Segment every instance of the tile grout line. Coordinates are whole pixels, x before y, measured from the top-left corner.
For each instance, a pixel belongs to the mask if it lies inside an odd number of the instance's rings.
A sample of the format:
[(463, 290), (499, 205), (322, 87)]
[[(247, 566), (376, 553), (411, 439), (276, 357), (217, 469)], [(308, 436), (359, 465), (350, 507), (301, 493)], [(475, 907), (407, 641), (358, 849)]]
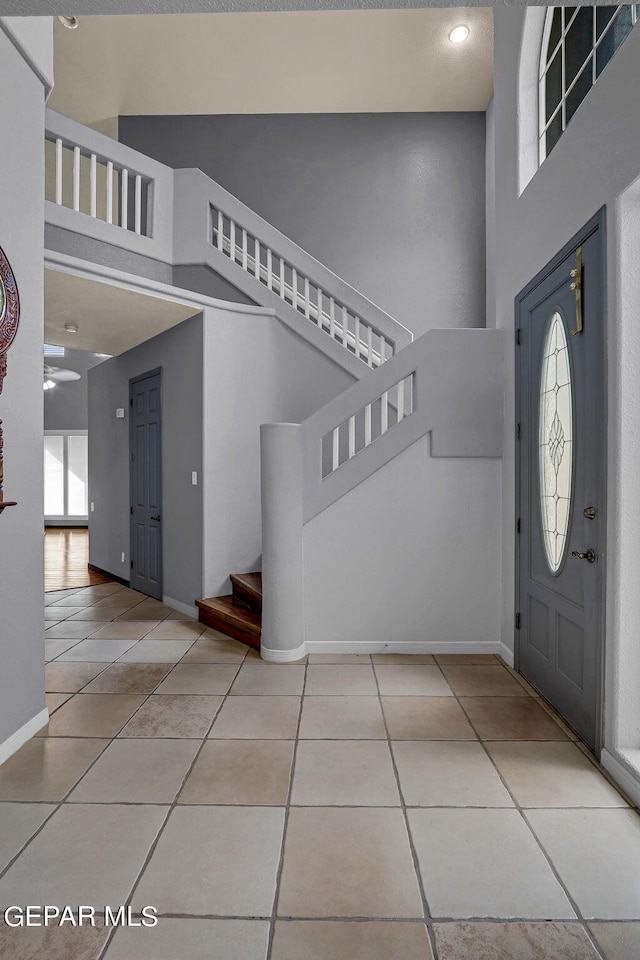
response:
[[(589, 942), (593, 945), (599, 960), (605, 959), (588, 926), (587, 922), (543, 845), (527, 819), (523, 809), (519, 804), (504, 778), (462, 703), (460, 698), (451, 687), (454, 698), (465, 715), (472, 728), (476, 734), (484, 752), (512, 800), (513, 804), (547, 862), (552, 873), (566, 897), (568, 902), (575, 913), (577, 922), (581, 925)], [(527, 690), (523, 687), (530, 699), (537, 700)], [(446, 676), (438, 663), (439, 668), (446, 681)]]
[[(147, 694), (142, 703), (139, 705), (131, 716), (125, 720), (121, 727), (110, 737), (98, 737), (76, 738), (70, 735), (64, 738), (51, 737), (50, 739), (97, 739), (99, 740), (104, 739), (106, 742), (103, 748), (92, 761), (59, 801), (37, 801), (38, 804), (45, 804), (52, 803), (54, 807), (50, 814), (33, 834), (26, 841), (15, 856), (0, 871), (0, 879), (2, 879), (9, 870), (35, 839), (42, 831), (46, 825), (68, 800), (73, 791), (87, 775), (106, 751), (118, 738), (124, 728), (154, 693)], [(196, 752), (196, 756), (193, 761), (198, 757), (212, 727), (222, 707), (227, 695), (225, 695), (222, 700), (216, 713), (208, 728), (200, 748)], [(90, 680), (70, 697), (65, 703), (69, 702), (75, 696), (81, 693), (84, 688), (95, 679), (103, 674), (108, 668), (118, 661), (113, 661), (105, 665), (104, 670), (100, 671), (96, 676)], [(230, 686), (233, 684), (241, 666), (246, 658), (246, 653), (245, 657), (238, 667), (238, 669)], [(176, 799), (184, 785), (183, 781), (177, 794)], [(111, 936), (105, 942), (105, 947), (111, 941)], [(146, 805), (163, 806), (165, 804), (148, 804)], [(188, 773), (192, 772), (190, 766)], [(49, 739), (46, 737), (37, 739)], [(68, 801), (73, 805), (74, 801)], [(68, 661), (71, 662), (82, 662), (80, 661)], [(193, 739), (191, 738), (179, 738), (182, 739)], [(102, 950), (100, 956), (104, 955)], [(169, 671), (167, 676), (173, 671)], [(36, 801), (31, 801), (31, 803), (36, 803)], [(1, 801), (4, 802), (13, 802), (11, 801)], [(15, 801), (18, 802), (26, 802), (24, 801)], [(114, 801), (113, 805), (117, 805)], [(172, 666), (177, 666), (177, 663)], [(161, 680), (158, 685), (163, 681)], [(187, 650), (184, 655), (188, 652)]]
[(305, 697), (309, 662), (307, 657), (304, 663), (304, 674), (299, 706), (297, 723), (294, 740), (294, 745), (289, 782), (284, 812), (284, 819), (280, 855), (277, 870), (272, 911), (269, 926), (269, 935), (265, 960), (271, 960), (279, 905), (281, 880), (284, 867), (285, 850), (295, 773), (304, 701)]
[[(158, 846), (172, 814), (178, 806), (179, 797), (199, 758), (208, 740), (209, 734), (228, 696), (228, 690), (227, 694), (223, 695), (220, 703), (183, 777), (172, 801), (168, 806), (166, 815), (149, 849), (125, 899), (125, 905), (131, 905), (135, 893), (142, 880), (144, 874)], [(102, 948), (96, 956), (96, 960), (103, 960), (116, 934), (115, 926), (109, 934), (103, 944)], [(230, 690), (244, 662), (244, 658), (239, 665), (233, 678), (229, 685)]]
[(423, 917), (434, 960), (439, 960), (439, 954), (433, 925), (432, 916), (420, 868), (419, 860), (411, 832), (408, 815), (395, 757), (392, 747), (387, 721), (383, 706), (379, 682), (375, 663), (372, 659), (371, 664), (376, 686), (378, 702), (386, 735), (386, 742), (393, 769), (409, 846), (417, 885), (422, 904)]

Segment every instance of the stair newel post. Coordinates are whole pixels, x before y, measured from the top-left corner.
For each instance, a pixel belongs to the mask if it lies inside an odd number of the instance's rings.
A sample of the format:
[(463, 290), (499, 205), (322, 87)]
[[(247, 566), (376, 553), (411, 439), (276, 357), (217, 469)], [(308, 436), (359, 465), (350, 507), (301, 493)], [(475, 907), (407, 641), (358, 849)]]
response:
[(299, 424), (271, 423), (261, 425), (262, 546), (263, 552), (263, 598), (261, 652), (263, 659), (278, 662), (295, 661), (304, 655), (303, 574), (302, 562), (303, 539), (303, 457), (302, 432)]

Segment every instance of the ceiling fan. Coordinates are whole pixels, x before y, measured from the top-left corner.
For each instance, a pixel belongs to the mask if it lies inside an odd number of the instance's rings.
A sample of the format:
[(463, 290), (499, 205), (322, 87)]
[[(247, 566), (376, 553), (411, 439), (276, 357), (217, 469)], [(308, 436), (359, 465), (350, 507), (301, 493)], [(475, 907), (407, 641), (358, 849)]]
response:
[(44, 365), (44, 382), (43, 386), (44, 390), (53, 389), (58, 383), (74, 381), (82, 378), (81, 375), (75, 371), (50, 365), (46, 363)]

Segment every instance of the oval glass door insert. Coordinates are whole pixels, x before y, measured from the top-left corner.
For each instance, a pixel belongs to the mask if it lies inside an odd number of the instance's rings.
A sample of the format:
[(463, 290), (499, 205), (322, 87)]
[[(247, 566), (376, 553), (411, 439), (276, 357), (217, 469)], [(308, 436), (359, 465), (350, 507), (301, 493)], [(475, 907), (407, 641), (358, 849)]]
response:
[(557, 575), (565, 556), (570, 515), (572, 485), (574, 444), (573, 435), (573, 389), (568, 345), (564, 322), (557, 310), (549, 320), (542, 352), (539, 413), (539, 465), (541, 522), (546, 560), (552, 573)]

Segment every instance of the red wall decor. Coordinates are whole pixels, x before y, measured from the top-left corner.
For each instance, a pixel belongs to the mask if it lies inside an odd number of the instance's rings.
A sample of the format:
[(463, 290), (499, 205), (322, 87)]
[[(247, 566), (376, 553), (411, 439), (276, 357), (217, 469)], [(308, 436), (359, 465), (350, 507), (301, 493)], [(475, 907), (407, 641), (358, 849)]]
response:
[[(20, 310), (20, 304), (17, 286), (13, 272), (4, 251), (0, 247), (0, 395), (2, 391), (3, 385), (7, 370), (7, 353), (16, 335), (19, 322)], [(16, 505), (15, 501), (4, 501), (3, 494), (3, 441), (2, 420), (0, 420), (0, 515), (6, 507)]]

